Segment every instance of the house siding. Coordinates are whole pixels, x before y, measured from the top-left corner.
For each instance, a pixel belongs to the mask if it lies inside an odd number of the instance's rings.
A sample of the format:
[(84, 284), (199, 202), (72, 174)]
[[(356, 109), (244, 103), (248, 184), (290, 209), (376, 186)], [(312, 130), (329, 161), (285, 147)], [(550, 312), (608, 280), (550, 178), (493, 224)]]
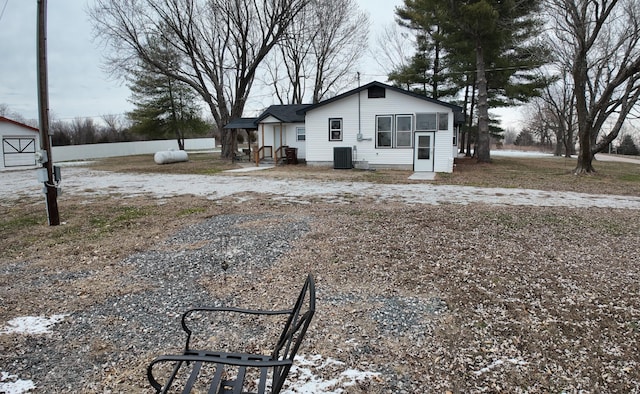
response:
[[(308, 111), (306, 115), (306, 130), (307, 146), (306, 159), (309, 164), (331, 165), (333, 161), (333, 147), (352, 147), (354, 161), (366, 161), (372, 167), (387, 167), (413, 169), (414, 153), (413, 148), (376, 148), (375, 141), (376, 115), (414, 115), (413, 126), (415, 131), (415, 113), (430, 112), (448, 113), (449, 121), (449, 130), (435, 132), (434, 151), (434, 170), (438, 172), (453, 172), (453, 147), (454, 117), (451, 108), (388, 89), (384, 98), (369, 98), (366, 90)], [(328, 120), (332, 118), (343, 118), (343, 141), (329, 141)], [(358, 140), (359, 128), (363, 139)]]
[[(296, 129), (299, 127), (305, 127), (305, 123), (269, 123), (263, 122), (259, 124), (257, 133), (258, 135), (258, 141), (260, 146), (271, 146), (275, 149), (284, 145), (298, 149), (297, 157), (300, 159), (305, 159), (305, 141), (297, 141)], [(282, 126), (282, 143), (280, 143), (280, 129)], [(263, 129), (264, 131), (264, 141), (262, 140), (263, 136)]]

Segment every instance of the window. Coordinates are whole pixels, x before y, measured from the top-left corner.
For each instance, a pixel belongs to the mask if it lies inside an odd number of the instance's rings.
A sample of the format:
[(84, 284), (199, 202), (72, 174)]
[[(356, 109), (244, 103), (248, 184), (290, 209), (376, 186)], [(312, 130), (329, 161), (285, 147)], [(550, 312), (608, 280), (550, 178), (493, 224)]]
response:
[(448, 130), (448, 119), (449, 121), (448, 114), (446, 113), (438, 113), (438, 130), (444, 130), (444, 131)]
[(417, 113), (416, 116), (416, 131), (435, 131), (437, 126), (437, 113)]
[(413, 129), (413, 115), (378, 115), (376, 118), (376, 148), (408, 148), (412, 147)]
[(371, 86), (368, 90), (368, 97), (369, 99), (376, 98), (385, 98), (386, 94), (386, 90), (384, 87), (378, 86)]
[(329, 140), (332, 141), (341, 141), (342, 139), (342, 118), (330, 118), (329, 121)]
[(416, 131), (444, 131), (448, 130), (449, 118), (449, 113), (417, 113), (416, 116)]
[(376, 116), (376, 147), (381, 148), (392, 148), (392, 134), (393, 116), (389, 115), (383, 115), (381, 116)]
[(400, 148), (405, 147), (412, 147), (413, 115), (396, 115), (396, 147)]
[(299, 141), (305, 141), (306, 139), (306, 135), (305, 128), (303, 127), (297, 127), (296, 130), (296, 140)]

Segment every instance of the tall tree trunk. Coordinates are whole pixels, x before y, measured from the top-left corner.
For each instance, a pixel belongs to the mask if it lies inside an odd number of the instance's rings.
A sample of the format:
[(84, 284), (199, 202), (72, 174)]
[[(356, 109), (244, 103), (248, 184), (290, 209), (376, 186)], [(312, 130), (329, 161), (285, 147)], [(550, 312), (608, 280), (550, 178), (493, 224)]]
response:
[(483, 49), (479, 41), (476, 46), (476, 61), (477, 73), (478, 95), (478, 134), (476, 146), (477, 146), (476, 152), (478, 162), (485, 163), (490, 163), (490, 146), (489, 123), (489, 116), (488, 111), (489, 107), (488, 100), (487, 82)]
[(589, 112), (586, 95), (587, 89), (588, 70), (585, 43), (583, 42), (579, 46), (572, 71), (576, 95), (576, 112), (578, 127), (578, 137), (579, 147), (577, 163), (574, 173), (576, 174), (593, 173), (595, 170), (592, 164), (593, 159), (592, 144), (592, 132), (591, 127), (592, 123), (589, 117)]
[[(463, 107), (465, 112), (465, 120), (468, 120), (470, 116), (467, 112), (467, 108), (469, 104), (469, 92), (470, 88), (469, 81), (469, 75), (466, 75), (466, 82), (464, 99), (464, 103)], [(468, 132), (464, 130), (464, 126), (460, 133), (459, 149), (459, 153), (465, 153), (465, 137), (467, 137)]]

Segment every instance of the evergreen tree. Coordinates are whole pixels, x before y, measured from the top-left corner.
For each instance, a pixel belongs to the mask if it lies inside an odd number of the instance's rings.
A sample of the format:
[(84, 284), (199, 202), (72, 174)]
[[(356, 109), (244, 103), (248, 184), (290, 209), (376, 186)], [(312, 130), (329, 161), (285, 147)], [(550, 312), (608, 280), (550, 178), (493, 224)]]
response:
[[(211, 127), (202, 120), (197, 102), (197, 96), (189, 85), (159, 72), (151, 66), (146, 65), (140, 67), (131, 74), (129, 78), (131, 82), (132, 100), (136, 108), (127, 114), (132, 123), (131, 132), (153, 139), (176, 138), (180, 150), (184, 149), (184, 141), (185, 137), (205, 134)], [(171, 69), (171, 63), (177, 62), (177, 57), (165, 48), (156, 47), (154, 54)]]
[(624, 155), (639, 155), (640, 153), (631, 135), (625, 134), (623, 138), (618, 147), (617, 152)]
[[(404, 5), (396, 10), (403, 23), (419, 31), (418, 41), (430, 40), (433, 45), (419, 44), (425, 48), (438, 49), (439, 68), (433, 68), (432, 75), (443, 81), (456, 81), (462, 89), (468, 81), (473, 81), (473, 88), (478, 90), (476, 107), (478, 131), (476, 153), (480, 162), (490, 162), (490, 127), (489, 108), (521, 103), (538, 94), (538, 90), (545, 85), (543, 81), (530, 72), (537, 68), (545, 61), (547, 51), (532, 40), (540, 23), (535, 17), (542, 0), (519, 1), (515, 0), (405, 0)], [(468, 70), (475, 70), (474, 78), (463, 78)]]

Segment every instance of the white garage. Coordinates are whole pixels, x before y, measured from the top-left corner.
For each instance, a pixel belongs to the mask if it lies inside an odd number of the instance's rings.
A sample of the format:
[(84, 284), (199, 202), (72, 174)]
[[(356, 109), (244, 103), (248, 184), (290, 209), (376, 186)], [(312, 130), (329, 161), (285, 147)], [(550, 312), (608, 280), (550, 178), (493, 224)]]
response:
[(38, 129), (7, 118), (0, 116), (0, 139), (2, 143), (2, 160), (0, 160), (0, 170), (15, 169), (34, 167), (37, 165), (35, 155), (40, 149), (39, 134)]

